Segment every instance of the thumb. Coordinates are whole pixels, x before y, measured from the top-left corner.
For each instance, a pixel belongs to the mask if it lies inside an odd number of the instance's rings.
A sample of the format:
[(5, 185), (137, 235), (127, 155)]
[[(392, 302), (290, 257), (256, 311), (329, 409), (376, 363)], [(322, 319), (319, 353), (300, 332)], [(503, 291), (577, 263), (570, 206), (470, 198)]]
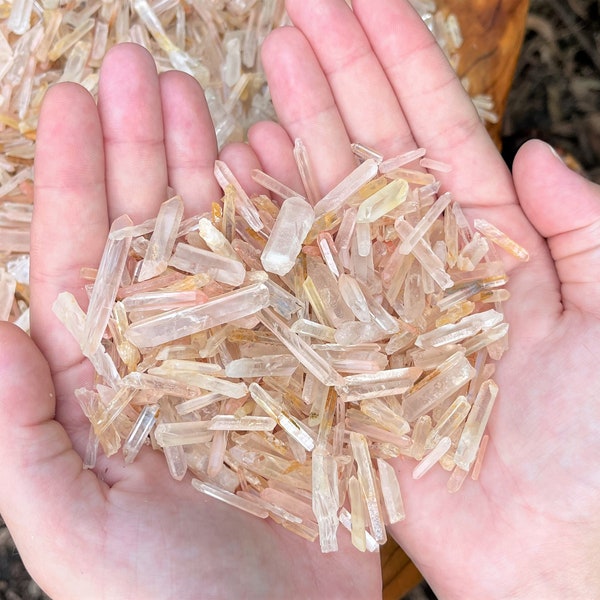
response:
[(61, 536), (60, 529), (67, 535), (73, 518), (73, 506), (86, 497), (88, 501), (94, 496), (92, 488), (100, 485), (92, 473), (83, 471), (81, 459), (75, 451), (65, 430), (54, 418), (55, 404), (54, 388), (46, 360), (30, 338), (16, 326), (6, 322), (0, 322), (0, 439), (0, 511), (16, 542), (27, 566), (35, 578), (37, 567), (42, 573), (45, 560), (52, 560), (51, 550)]
[(538, 140), (532, 140), (524, 145), (516, 156), (513, 168), (514, 183), (522, 208), (532, 224), (546, 240), (553, 259), (560, 284), (563, 305), (565, 309), (575, 309), (599, 315), (600, 311), (600, 220), (600, 187), (569, 169), (550, 146)]

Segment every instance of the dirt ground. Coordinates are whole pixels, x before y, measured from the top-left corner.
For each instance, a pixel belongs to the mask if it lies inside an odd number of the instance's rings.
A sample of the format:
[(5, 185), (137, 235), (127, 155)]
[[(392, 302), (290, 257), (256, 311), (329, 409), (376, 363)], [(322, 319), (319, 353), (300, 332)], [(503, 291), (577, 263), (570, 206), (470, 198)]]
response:
[(527, 138), (538, 137), (548, 142), (579, 164), (584, 173), (596, 182), (600, 182), (600, 2), (596, 0), (531, 0), (526, 36), (504, 119), (503, 140), (505, 157), (510, 164), (516, 150)]
[[(505, 159), (510, 164), (518, 147), (527, 139), (534, 137), (542, 138), (559, 150), (574, 167), (579, 169), (596, 182), (600, 183), (600, 0), (532, 0), (526, 36), (504, 120), (503, 139)], [(6, 528), (0, 518), (0, 600), (39, 600), (47, 597), (29, 577)], [(436, 600), (430, 590), (424, 584), (407, 596), (405, 600)]]

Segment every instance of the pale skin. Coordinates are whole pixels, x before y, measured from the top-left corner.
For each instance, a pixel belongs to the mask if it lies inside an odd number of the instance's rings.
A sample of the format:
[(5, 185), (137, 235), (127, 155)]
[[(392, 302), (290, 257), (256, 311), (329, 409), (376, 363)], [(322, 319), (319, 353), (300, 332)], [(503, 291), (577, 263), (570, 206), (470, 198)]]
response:
[[(260, 123), (249, 132), (250, 145), (228, 146), (221, 154), (253, 193), (247, 172), (258, 165), (291, 187), (301, 188), (290, 154), (294, 137), (301, 137), (309, 150), (321, 192), (325, 192), (353, 167), (350, 140), (373, 146), (388, 157), (418, 146), (426, 147), (430, 156), (454, 165), (441, 181), (460, 201), (470, 218), (483, 217), (495, 223), (531, 252), (531, 261), (522, 264), (505, 255), (512, 296), (506, 311), (511, 328), (510, 349), (496, 368), (501, 394), (489, 425), (490, 443), (479, 482), (467, 481), (458, 495), (445, 492), (447, 473), (439, 470), (414, 483), (409, 461), (396, 463), (408, 517), (390, 531), (415, 561), (440, 598), (586, 598), (600, 595), (600, 578), (596, 568), (600, 554), (600, 410), (596, 399), (600, 385), (596, 359), (600, 351), (599, 188), (567, 169), (544, 143), (531, 141), (518, 153), (511, 176), (486, 133), (462, 88), (408, 3), (401, 0), (355, 0), (353, 15), (342, 0), (288, 0), (288, 10), (296, 27), (276, 31), (265, 43), (263, 58), (280, 124)], [(378, 598), (382, 590), (378, 555), (358, 554), (340, 534), (340, 552), (329, 555), (278, 526), (245, 515), (200, 495), (185, 481), (179, 484), (170, 479), (162, 457), (146, 448), (127, 469), (120, 458), (100, 459), (95, 471), (83, 471), (81, 458), (89, 429), (72, 395), (75, 388), (92, 384), (92, 369), (49, 308), (59, 292), (69, 290), (85, 305), (81, 267), (97, 264), (111, 220), (126, 212), (137, 222), (156, 213), (169, 185), (183, 195), (189, 214), (204, 210), (221, 196), (211, 170), (218, 151), (201, 90), (189, 76), (172, 72), (157, 76), (151, 59), (142, 49), (126, 44), (112, 50), (103, 65), (98, 108), (84, 89), (66, 83), (47, 93), (37, 134), (35, 218), (32, 229), (32, 341), (12, 325), (0, 323), (0, 510), (32, 575), (53, 598), (196, 598), (221, 597)]]

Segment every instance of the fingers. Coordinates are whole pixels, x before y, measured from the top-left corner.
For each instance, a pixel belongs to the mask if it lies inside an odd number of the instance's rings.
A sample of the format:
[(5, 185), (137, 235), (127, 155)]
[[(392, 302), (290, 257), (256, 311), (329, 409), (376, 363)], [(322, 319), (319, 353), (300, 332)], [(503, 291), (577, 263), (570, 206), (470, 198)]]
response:
[(549, 145), (539, 141), (530, 141), (518, 153), (513, 166), (515, 184), (522, 208), (539, 234), (547, 239), (561, 287), (563, 307), (589, 312), (599, 316), (600, 282), (598, 275), (600, 268), (600, 188), (567, 168)]
[(356, 166), (350, 147), (350, 141), (326, 78), (313, 51), (305, 37), (295, 28), (286, 27), (273, 31), (263, 45), (263, 62), (275, 108), (280, 122), (287, 132), (292, 141), (297, 137), (301, 138), (307, 149), (320, 193), (325, 194)]
[(302, 193), (303, 185), (293, 155), (293, 144), (285, 130), (277, 123), (267, 121), (254, 124), (248, 131), (248, 141), (255, 152), (263, 170), (271, 176), (284, 183), (293, 190)]
[(353, 8), (394, 90), (418, 146), (425, 147), (431, 157), (448, 162), (454, 167), (452, 172), (440, 178), (447, 188), (454, 192), (463, 204), (484, 206), (514, 204), (515, 200), (509, 172), (482, 124), (470, 99), (430, 33), (418, 15), (406, 0), (354, 0)]
[(102, 132), (94, 100), (82, 87), (72, 84), (60, 84), (50, 89), (45, 98), (38, 124), (35, 163), (35, 203), (31, 234), (31, 322), (32, 336), (49, 361), (52, 372), (59, 371), (81, 359), (79, 346), (52, 313), (51, 306), (60, 292), (69, 290), (84, 307), (87, 299), (80, 273), (82, 267), (97, 265), (108, 231)]
[(126, 213), (137, 223), (156, 215), (159, 206), (166, 198), (168, 181), (159, 80), (153, 59), (149, 53), (136, 44), (123, 44), (114, 47), (107, 53), (102, 66), (98, 97), (98, 108), (104, 136), (105, 163), (109, 212), (111, 220)]
[(178, 71), (169, 71), (159, 75), (160, 91), (165, 137), (165, 147), (169, 185), (184, 199), (187, 214), (198, 214), (210, 209), (211, 202), (218, 201), (221, 195), (221, 191), (213, 175), (214, 162), (217, 157), (217, 145), (213, 124), (202, 89), (192, 77)]
[(252, 170), (257, 169), (261, 169), (261, 165), (254, 151), (248, 144), (242, 143), (230, 143), (223, 148), (219, 158), (224, 161), (231, 170), (249, 196), (264, 194), (266, 190), (256, 183), (251, 176)]
[(351, 10), (343, 0), (324, 2), (320, 0), (289, 0), (286, 7), (293, 22), (307, 38), (327, 79), (351, 142), (359, 142), (376, 149), (387, 158), (415, 147), (415, 142), (393, 90), (360, 24)]

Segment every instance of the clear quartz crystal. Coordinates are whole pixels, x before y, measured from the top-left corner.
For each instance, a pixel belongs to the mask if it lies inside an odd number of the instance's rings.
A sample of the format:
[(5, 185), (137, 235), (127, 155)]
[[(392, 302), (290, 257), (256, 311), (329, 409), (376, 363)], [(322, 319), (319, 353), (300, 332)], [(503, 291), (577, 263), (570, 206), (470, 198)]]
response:
[(234, 192), (234, 199), (236, 210), (238, 213), (248, 224), (254, 231), (259, 231), (264, 227), (257, 210), (244, 190), (229, 168), (224, 162), (217, 160), (215, 163), (215, 178), (225, 192), (230, 187)]
[(365, 502), (369, 519), (370, 527), (370, 531), (376, 541), (380, 544), (385, 543), (387, 537), (384, 523), (382, 515), (376, 479), (366, 439), (363, 435), (355, 432), (350, 432), (350, 438), (353, 456), (357, 466), (358, 478)]
[(385, 510), (388, 518), (388, 524), (393, 524), (405, 519), (406, 515), (403, 501), (397, 476), (393, 467), (383, 459), (378, 458), (377, 463), (381, 487)]
[(477, 452), (498, 393), (498, 385), (492, 380), (487, 380), (483, 382), (474, 402), (459, 441), (454, 460), (457, 466), (464, 470), (468, 471), (475, 460), (477, 456)]
[(255, 284), (222, 295), (212, 299), (204, 304), (171, 311), (139, 321), (131, 325), (126, 332), (127, 339), (139, 347), (152, 347), (190, 335), (222, 324), (228, 321), (256, 313), (269, 304), (269, 296), (268, 289), (262, 284)]
[(183, 271), (194, 274), (211, 274), (215, 280), (229, 285), (236, 286), (240, 285), (245, 279), (246, 273), (244, 266), (239, 260), (227, 257), (180, 242), (177, 245), (174, 252), (169, 260), (169, 265)]
[(299, 193), (269, 175), (258, 169), (254, 169), (251, 174), (253, 180), (260, 185), (279, 196), (284, 200), (291, 197), (302, 197)]
[[(446, 289), (452, 287), (454, 283), (450, 276), (445, 271), (444, 266), (440, 260), (433, 252), (429, 245), (425, 244), (422, 239), (420, 239), (412, 249), (412, 253), (421, 264), (425, 268), (427, 272), (442, 289)], [(402, 239), (405, 240), (411, 237), (414, 230), (403, 218), (398, 218), (395, 223), (395, 227)]]
[(315, 206), (315, 214), (319, 216), (325, 213), (336, 212), (355, 194), (359, 191), (361, 187), (367, 183), (377, 175), (378, 167), (377, 162), (372, 159), (368, 159), (362, 163), (358, 167), (322, 198)]
[(337, 371), (330, 366), (327, 361), (317, 354), (314, 349), (296, 334), (290, 330), (288, 326), (273, 313), (267, 309), (260, 312), (259, 318), (265, 327), (271, 331), (305, 367), (310, 372), (318, 378), (323, 383), (330, 386), (343, 385), (344, 381)]
[(306, 193), (306, 197), (311, 206), (315, 206), (319, 197), (319, 194), (315, 177), (306, 147), (301, 139), (297, 138), (294, 143), (294, 148), (293, 152), (297, 167)]
[(292, 197), (285, 200), (282, 205), (266, 245), (261, 256), (261, 262), (266, 271), (280, 275), (286, 275), (292, 269), (301, 250), (302, 244), (312, 225), (315, 217), (312, 206), (305, 200), (299, 197)]
[[(87, 356), (93, 354), (97, 349), (108, 323), (114, 301), (118, 290), (129, 249), (131, 238), (126, 238), (114, 241), (109, 238), (107, 242), (101, 259), (89, 304), (83, 336), (82, 352)], [(115, 220), (111, 228), (117, 229), (132, 223), (128, 216), (123, 216)]]
[(339, 507), (339, 494), (337, 486), (337, 465), (335, 459), (329, 455), (321, 448), (317, 448), (313, 453), (312, 468), (312, 506), (319, 528), (319, 537), (322, 552), (326, 553), (338, 550), (337, 533), (339, 522), (337, 514)]
[(376, 221), (396, 208), (407, 199), (409, 188), (408, 183), (402, 179), (396, 179), (387, 184), (385, 187), (373, 194), (359, 205), (357, 215), (357, 223), (370, 223)]
[(419, 479), (429, 471), (446, 453), (450, 448), (452, 443), (450, 437), (442, 437), (438, 443), (418, 464), (413, 470), (413, 479)]
[(412, 421), (423, 415), (457, 391), (474, 376), (475, 371), (469, 362), (461, 352), (457, 352), (445, 361), (421, 383), (404, 396), (403, 405), (404, 415), (407, 420)]
[(207, 495), (219, 500), (253, 515), (263, 519), (268, 517), (268, 511), (258, 503), (242, 498), (235, 494), (221, 489), (218, 487), (209, 483), (201, 481), (197, 479), (192, 479), (192, 483), (193, 487)]
[(398, 251), (402, 254), (406, 254), (410, 253), (418, 242), (430, 228), (450, 203), (452, 199), (451, 193), (445, 193), (436, 200), (419, 222), (413, 229), (409, 235), (403, 238), (402, 244), (398, 247)]
[(138, 281), (144, 281), (160, 274), (165, 271), (174, 246), (176, 237), (183, 214), (184, 207), (181, 197), (175, 196), (162, 204), (159, 211), (145, 256), (142, 262), (141, 268), (138, 274)]
[(481, 233), (492, 242), (500, 247), (516, 258), (522, 261), (529, 261), (529, 254), (524, 248), (512, 240), (505, 234), (495, 226), (483, 219), (475, 219), (474, 224), (475, 229)]
[(234, 360), (227, 365), (225, 369), (225, 374), (229, 377), (252, 378), (270, 375), (275, 377), (290, 376), (298, 367), (298, 359), (288, 354), (283, 355), (263, 355), (253, 358), (242, 358)]
[(125, 463), (130, 463), (134, 461), (147, 438), (151, 430), (155, 424), (159, 408), (158, 404), (152, 404), (144, 407), (140, 413), (132, 429), (123, 446), (123, 452)]
[(349, 481), (348, 488), (350, 500), (351, 512), (351, 525), (352, 543), (359, 551), (364, 552), (366, 548), (365, 510), (360, 485), (356, 477), (352, 476)]

